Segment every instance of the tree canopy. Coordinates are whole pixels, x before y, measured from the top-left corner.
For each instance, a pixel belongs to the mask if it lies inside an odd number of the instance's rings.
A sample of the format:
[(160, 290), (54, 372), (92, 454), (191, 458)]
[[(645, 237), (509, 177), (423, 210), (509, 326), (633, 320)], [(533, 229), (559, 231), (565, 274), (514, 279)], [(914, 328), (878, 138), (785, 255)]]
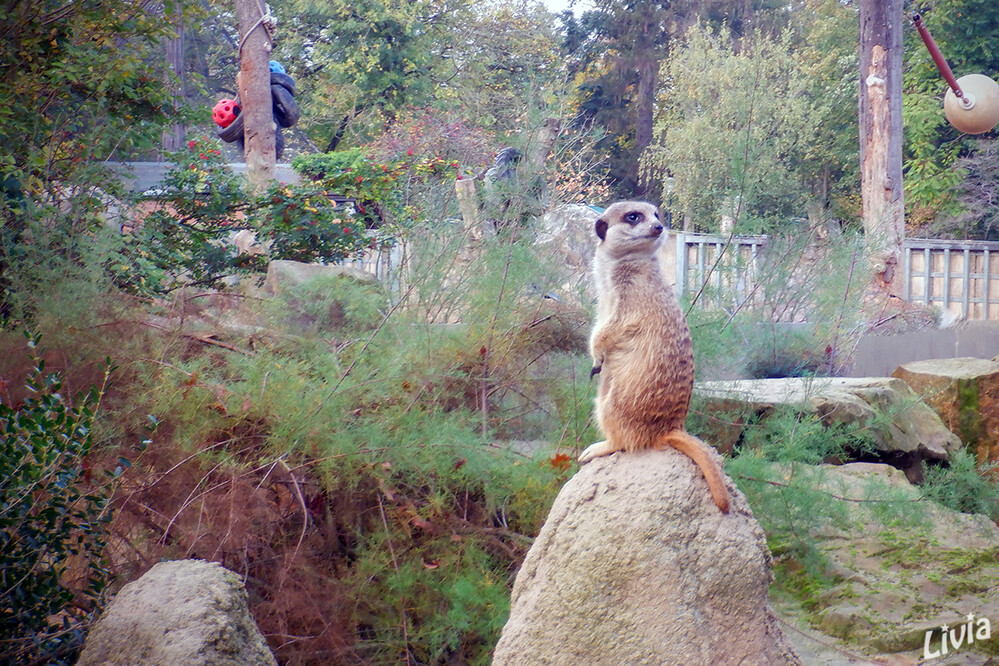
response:
[[(705, 226), (721, 205), (715, 179), (702, 180), (698, 203), (688, 184), (699, 180), (678, 155), (702, 144), (701, 168), (739, 114), (760, 117), (761, 99), (745, 93), (752, 81), (731, 77), (725, 63), (750, 66), (767, 80), (766, 104), (789, 93), (802, 123), (781, 128), (789, 146), (774, 144), (758, 125), (742, 160), (731, 158), (724, 169), (731, 175), (747, 169), (767, 174), (769, 194), (754, 205), (752, 217), (828, 217), (847, 225), (858, 219), (856, 111), (856, 11), (852, 4), (828, 0), (799, 0), (789, 5), (766, 0), (598, 1), (586, 9), (554, 15), (536, 0), (330, 0), (276, 0), (270, 9), (278, 20), (274, 55), (297, 80), (303, 119), (295, 131), (301, 147), (323, 151), (377, 144), (408, 134), (414, 145), (434, 143), (417, 135), (413, 117), (426, 116), (461, 127), (478, 142), (470, 172), (488, 167), (488, 153), (526, 141), (525, 131), (549, 118), (561, 119), (560, 141), (586, 146), (587, 171), (605, 174), (615, 196), (663, 199), (662, 180), (671, 175), (694, 223)], [(27, 191), (79, 171), (98, 157), (148, 154), (156, 147), (160, 123), (175, 114), (170, 99), (176, 88), (162, 61), (162, 41), (172, 35), (173, 4), (152, 11), (141, 5), (88, 1), (65, 4), (44, 0), (38, 3), (18, 2), (4, 9), (0, 95), (9, 102), (0, 111), (0, 168), (8, 204)], [(962, 185), (978, 145), (946, 125), (939, 102), (945, 87), (920, 44), (908, 44), (905, 73), (905, 177), (910, 227), (930, 233), (980, 234), (985, 227), (954, 224), (969, 207)], [(200, 76), (187, 77), (184, 99), (194, 108), (185, 117), (211, 132), (204, 109), (220, 96), (234, 96), (239, 37), (232, 8), (225, 0), (209, 0), (188, 8), (186, 68)], [(986, 0), (933, 0), (921, 6), (924, 18), (958, 75), (999, 70), (999, 19)], [(720, 96), (713, 113), (691, 107), (712, 88)], [(687, 32), (697, 24), (714, 46), (709, 59), (707, 43)], [(687, 65), (709, 78), (691, 89), (694, 73)], [(745, 156), (773, 159), (770, 169)], [(731, 87), (718, 86), (715, 79), (734, 81)], [(760, 46), (780, 44), (779, 54)], [(773, 109), (780, 118), (790, 107)]]
[(32, 2), (21, 0), (0, 6), (0, 100), (0, 175), (9, 203), (24, 193), (44, 189), (46, 183), (67, 178), (93, 158), (105, 158), (115, 150), (150, 147), (159, 137), (150, 129), (170, 111), (167, 82), (156, 68), (157, 45), (174, 31), (169, 21), (143, 4), (117, 0), (84, 0), (67, 3), (51, 0)]

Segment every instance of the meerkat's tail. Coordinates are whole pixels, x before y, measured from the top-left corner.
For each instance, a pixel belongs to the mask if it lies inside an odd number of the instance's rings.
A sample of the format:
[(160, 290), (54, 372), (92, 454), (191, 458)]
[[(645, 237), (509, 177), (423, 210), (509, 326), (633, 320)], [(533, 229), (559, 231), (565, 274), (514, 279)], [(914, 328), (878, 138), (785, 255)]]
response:
[(723, 513), (728, 513), (730, 507), (729, 498), (720, 467), (706, 449), (706, 444), (683, 430), (673, 430), (663, 435), (657, 443), (662, 447), (671, 446), (688, 456), (698, 465), (706, 480), (712, 497), (715, 503)]

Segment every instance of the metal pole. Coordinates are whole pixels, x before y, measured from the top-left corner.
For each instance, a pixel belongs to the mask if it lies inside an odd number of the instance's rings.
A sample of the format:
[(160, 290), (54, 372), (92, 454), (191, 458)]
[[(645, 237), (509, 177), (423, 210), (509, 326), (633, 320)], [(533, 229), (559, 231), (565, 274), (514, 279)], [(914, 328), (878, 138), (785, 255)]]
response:
[(926, 27), (925, 27), (919, 14), (913, 14), (912, 19), (914, 25), (927, 48), (936, 66), (958, 99), (964, 100), (964, 94), (959, 86), (956, 78)]

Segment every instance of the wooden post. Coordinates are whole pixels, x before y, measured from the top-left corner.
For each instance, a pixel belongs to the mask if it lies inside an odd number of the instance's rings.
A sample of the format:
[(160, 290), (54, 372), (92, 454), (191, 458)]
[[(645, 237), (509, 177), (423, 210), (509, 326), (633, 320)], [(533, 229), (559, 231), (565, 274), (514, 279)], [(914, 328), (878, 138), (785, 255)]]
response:
[(527, 148), (527, 154), (521, 165), (520, 170), (525, 171), (527, 175), (535, 175), (541, 172), (560, 130), (560, 120), (556, 118), (548, 118), (541, 125), (531, 143)]
[(517, 181), (521, 190), (521, 198), (520, 213), (532, 217), (542, 215), (547, 204), (547, 185), (543, 177), (545, 163), (548, 159), (561, 128), (560, 119), (556, 118), (548, 118), (538, 128), (531, 141), (526, 147), (525, 156), (517, 166), (518, 177)]
[(900, 297), (904, 280), (899, 268), (905, 231), (902, 173), (902, 33), (903, 20), (902, 0), (859, 0), (860, 46), (860, 147), (861, 189), (865, 235), (873, 264), (874, 282), (889, 293)]
[(273, 117), (270, 82), (269, 57), (272, 46), (263, 21), (261, 9), (263, 0), (236, 0), (236, 13), (241, 36), (240, 47), (240, 74), (237, 80), (244, 124), (244, 141), (248, 180), (252, 191), (259, 192), (267, 188), (275, 177), (275, 125)]
[(466, 243), (469, 241), (476, 242), (480, 241), (483, 235), (480, 207), (477, 197), (476, 187), (474, 179), (455, 180), (456, 195), (460, 212), (462, 216), (464, 232), (466, 237)]

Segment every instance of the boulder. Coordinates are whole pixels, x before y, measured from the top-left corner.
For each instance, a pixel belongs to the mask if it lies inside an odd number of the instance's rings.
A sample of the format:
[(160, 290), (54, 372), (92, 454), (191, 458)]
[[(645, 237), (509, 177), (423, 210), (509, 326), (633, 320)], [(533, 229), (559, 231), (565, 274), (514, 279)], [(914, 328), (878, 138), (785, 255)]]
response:
[(782, 378), (707, 382), (699, 383), (695, 388), (700, 411), (709, 414), (725, 413), (730, 415), (716, 420), (719, 425), (706, 436), (709, 442), (730, 451), (741, 435), (745, 421), (750, 418), (765, 417), (776, 408), (784, 407), (819, 416), (825, 425), (848, 424), (871, 434), (877, 449), (884, 457), (906, 471), (913, 480), (918, 480), (922, 460), (949, 460), (950, 455), (961, 449), (961, 442), (905, 382), (891, 378)]
[(247, 596), (241, 577), (216, 563), (194, 560), (158, 563), (139, 579), (122, 588), (92, 628), (78, 662), (78, 666), (117, 665), (175, 666), (277, 666), (248, 609)]
[(337, 265), (327, 265), (306, 263), (288, 260), (274, 260), (269, 263), (266, 277), (264, 283), (264, 290), (270, 294), (277, 294), (289, 286), (299, 285), (317, 278), (331, 276), (345, 276), (366, 284), (371, 284), (377, 281), (375, 276), (357, 268)]
[(732, 510), (722, 515), (712, 501), (702, 474), (689, 458), (674, 450), (611, 455), (586, 464), (561, 490), (541, 531), (527, 555), (514, 583), (510, 615), (494, 653), (494, 666), (663, 664), (772, 665), (801, 663), (781, 632), (768, 598), (771, 558), (763, 534), (742, 494), (728, 481)]
[(999, 462), (999, 361), (967, 357), (919, 361), (905, 364), (897, 368), (892, 374), (906, 383), (934, 409), (948, 428), (964, 442), (971, 452), (977, 456), (979, 462)]
[[(902, 472), (885, 464), (853, 463), (844, 465), (797, 466), (797, 473), (810, 475), (816, 487), (840, 500), (843, 516), (830, 524), (814, 525), (810, 533), (828, 562), (829, 586), (811, 597), (808, 618), (814, 627), (831, 636), (847, 639), (854, 647), (871, 653), (890, 652), (911, 653), (913, 665), (922, 653), (927, 632), (961, 623), (968, 615), (996, 622), (999, 612), (999, 528), (985, 515), (958, 513), (925, 498), (919, 488), (910, 484)], [(999, 647), (999, 634), (993, 626), (992, 640), (963, 646), (960, 652), (978, 661), (945, 663), (981, 663)], [(891, 497), (890, 511), (880, 501)], [(940, 650), (939, 639), (933, 639), (934, 650)], [(794, 569), (795, 563), (786, 560), (784, 564)]]

